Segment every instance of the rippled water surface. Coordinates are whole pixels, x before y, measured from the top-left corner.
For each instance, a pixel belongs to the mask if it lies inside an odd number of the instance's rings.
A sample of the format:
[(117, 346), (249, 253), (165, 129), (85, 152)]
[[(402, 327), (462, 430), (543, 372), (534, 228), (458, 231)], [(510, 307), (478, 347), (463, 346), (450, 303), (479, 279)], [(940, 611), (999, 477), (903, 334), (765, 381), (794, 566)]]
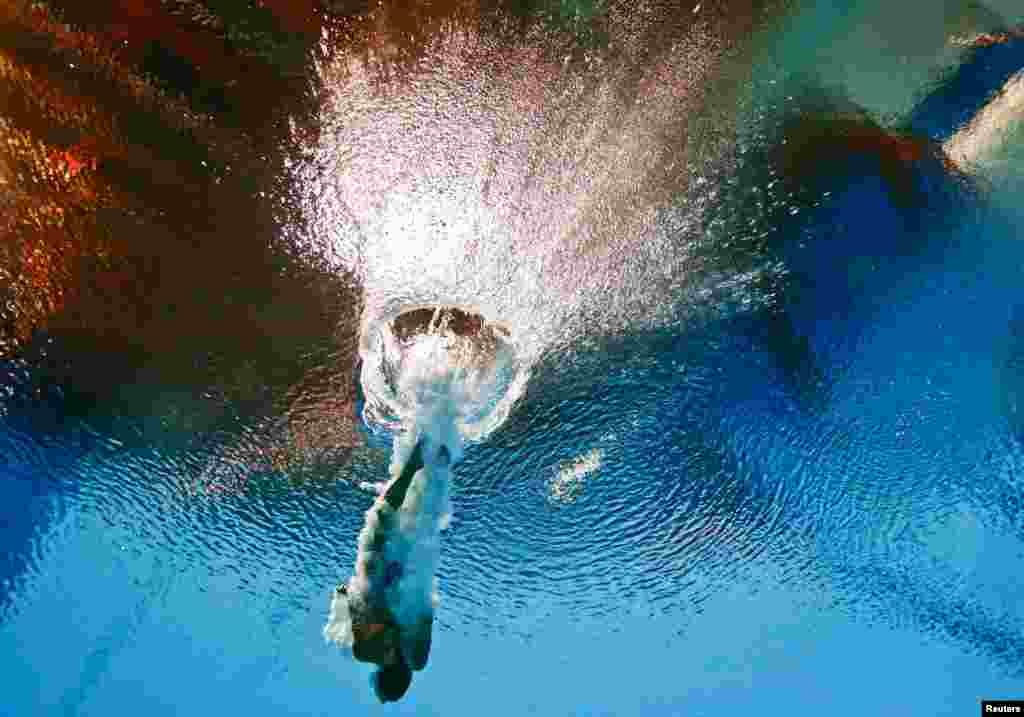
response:
[(1024, 698), (1024, 228), (1020, 103), (984, 126), (970, 119), (1024, 68), (1023, 16), (1015, 3), (768, 3), (537, 3), (493, 7), (458, 1), (412, 12), (401, 3), (304, 11), (305, 3), (102, 2), (89, 13), (72, 3), (0, 2), (0, 300), (0, 664), (0, 714), (331, 714), (378, 710), (365, 666), (322, 640), (332, 589), (351, 572), (371, 484), (388, 476), (392, 436), (415, 411), (394, 397), (413, 358), (396, 358), (395, 317), (421, 307), (458, 306), (498, 329), (464, 414), (477, 422), (451, 480), (452, 522), (443, 536), (432, 658), (396, 710), (407, 714), (715, 714), (756, 706), (766, 712), (971, 714), (981, 698)]

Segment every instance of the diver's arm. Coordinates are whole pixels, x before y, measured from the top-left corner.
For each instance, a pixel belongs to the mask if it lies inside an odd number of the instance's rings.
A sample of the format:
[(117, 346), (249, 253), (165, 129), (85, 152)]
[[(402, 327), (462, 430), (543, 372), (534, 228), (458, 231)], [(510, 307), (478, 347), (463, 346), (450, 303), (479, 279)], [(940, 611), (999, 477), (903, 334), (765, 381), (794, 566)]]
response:
[(417, 443), (399, 476), (390, 483), (385, 490), (383, 497), (389, 506), (396, 511), (400, 509), (415, 473), (424, 467), (424, 463), (422, 453), (423, 439), (420, 439)]

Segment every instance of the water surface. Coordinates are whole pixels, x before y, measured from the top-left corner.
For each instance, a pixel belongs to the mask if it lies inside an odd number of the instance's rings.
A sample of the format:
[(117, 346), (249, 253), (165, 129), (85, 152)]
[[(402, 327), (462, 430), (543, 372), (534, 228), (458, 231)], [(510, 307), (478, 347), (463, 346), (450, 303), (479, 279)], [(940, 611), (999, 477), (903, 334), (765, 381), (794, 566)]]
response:
[[(842, 11), (813, 4), (686, 8), (579, 4), (574, 12), (498, 13), (507, 26), (463, 3), (414, 19), (390, 5), (366, 21), (306, 21), (276, 9), (283, 36), (261, 26), (267, 15), (223, 16), (189, 44), (167, 29), (111, 60), (87, 54), (88, 37), (105, 47), (113, 27), (58, 3), (31, 17), (3, 2), (3, 200), (8, 212), (0, 421), (4, 513), (0, 642), (8, 714), (232, 713), (317, 714), (377, 709), (366, 670), (321, 638), (331, 591), (355, 562), (356, 536), (372, 497), (358, 486), (386, 475), (392, 425), (366, 406), (373, 338), (402, 309), (440, 304), (464, 306), (508, 329), (515, 400), (506, 418), (467, 449), (452, 478), (453, 519), (443, 541), (432, 661), (396, 711), (411, 713), (708, 714), (755, 705), (771, 711), (967, 713), (984, 697), (1019, 697), (1024, 689), (1022, 370), (1020, 155), (1012, 141), (957, 174), (913, 149), (956, 132), (961, 105), (985, 100), (948, 92), (977, 53), (956, 40), (1024, 22), (1018, 9), (950, 2), (913, 6), (921, 29), (908, 38), (875, 2)], [(818, 117), (840, 122), (835, 144), (816, 144)], [(1022, 57), (1019, 42), (997, 55), (1003, 67)]]

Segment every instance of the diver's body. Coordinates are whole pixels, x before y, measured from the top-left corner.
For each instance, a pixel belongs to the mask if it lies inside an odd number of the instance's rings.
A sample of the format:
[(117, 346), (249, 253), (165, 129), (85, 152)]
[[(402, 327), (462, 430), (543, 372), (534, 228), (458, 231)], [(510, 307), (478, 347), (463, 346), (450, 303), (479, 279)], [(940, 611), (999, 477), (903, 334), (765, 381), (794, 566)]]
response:
[(402, 696), (411, 682), (411, 673), (425, 668), (430, 652), (435, 601), (433, 579), (436, 568), (439, 533), (447, 510), (447, 478), (439, 473), (448, 469), (451, 459), (448, 449), (442, 444), (428, 467), (424, 454), (430, 450), (427, 439), (420, 437), (396, 477), (388, 483), (367, 513), (365, 525), (359, 536), (359, 550), (352, 579), (337, 588), (327, 635), (338, 639), (331, 625), (347, 619), (350, 633), (341, 640), (350, 643), (356, 660), (377, 664), (380, 668), (373, 678), (377, 695), (383, 701), (394, 701)]

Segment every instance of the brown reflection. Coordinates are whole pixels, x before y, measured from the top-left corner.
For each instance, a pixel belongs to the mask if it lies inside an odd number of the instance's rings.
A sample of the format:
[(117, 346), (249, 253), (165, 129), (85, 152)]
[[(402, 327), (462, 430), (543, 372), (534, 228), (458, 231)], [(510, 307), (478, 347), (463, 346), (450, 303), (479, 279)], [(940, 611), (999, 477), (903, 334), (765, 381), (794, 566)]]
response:
[[(34, 357), (37, 373), (77, 398), (67, 408), (90, 418), (101, 414), (162, 415), (149, 439), (169, 429), (200, 432), (222, 426), (245, 410), (283, 418), (275, 432), (293, 453), (309, 454), (312, 444), (334, 448), (354, 445), (351, 370), (359, 293), (345, 273), (325, 270), (316, 255), (285, 240), (282, 228), (293, 213), (279, 184), (291, 126), (301, 128), (314, 102), (305, 74), (306, 53), (290, 64), (295, 48), (277, 55), (249, 49), (146, 0), (42, 5), (0, 0), (0, 280), (0, 357)], [(202, 98), (174, 91), (156, 67), (144, 67), (150, 43), (158, 42), (201, 75), (204, 86), (220, 85), (228, 111), (205, 113)], [(314, 15), (298, 13), (298, 3), (272, 10), (291, 27), (288, 41), (309, 47), (318, 37)]]
[[(774, 4), (747, 0), (704, 4), (703, 11), (628, 3), (486, 2), (378, 3), (276, 0), (253, 4), (144, 0), (52, 1), (45, 3), (0, 0), (0, 291), (0, 356), (35, 356), (40, 373), (74, 393), (81, 414), (163, 415), (154, 425), (199, 433), (249, 411), (269, 418), (282, 449), (253, 448), (254, 460), (277, 466), (322, 447), (354, 444), (352, 368), (361, 294), (348, 272), (324, 256), (321, 238), (304, 234), (310, 208), (297, 206), (284, 168), (315, 144), (319, 130), (316, 111), (325, 97), (348, 90), (315, 70), (328, 58), (346, 58), (371, 70), (381, 91), (398, 91), (416, 64), (439, 60), (430, 50), (456, 36), (475, 36), (472, 54), (450, 54), (442, 60), (522, 69), (529, 87), (507, 107), (513, 113), (524, 102), (546, 102), (544, 83), (569, 66), (572, 92), (557, 111), (569, 119), (578, 100), (599, 86), (584, 79), (613, 72), (621, 103), (642, 119), (631, 124), (602, 126), (601, 133), (626, 136), (618, 144), (649, 143), (636, 171), (613, 172), (621, 152), (607, 151), (608, 177), (589, 191), (611, 195), (603, 213), (639, 190), (650, 198), (675, 191), (685, 183), (684, 162), (670, 160), (689, 140), (684, 111), (702, 108), (711, 79), (769, 14)], [(536, 156), (563, 138), (558, 131), (537, 139)]]
[(919, 179), (923, 164), (931, 162), (951, 173), (960, 171), (943, 150), (941, 145), (927, 137), (883, 128), (864, 112), (856, 109), (826, 110), (804, 112), (786, 123), (772, 153), (779, 174), (792, 186), (806, 186), (827, 175), (846, 175), (851, 158), (866, 157), (877, 162), (878, 171), (897, 203), (902, 206), (915, 206), (924, 201)]
[(419, 308), (404, 312), (395, 318), (392, 323), (392, 330), (399, 340), (406, 341), (415, 336), (437, 330), (450, 332), (456, 336), (475, 338), (490, 345), (497, 343), (499, 334), (507, 337), (508, 331), (503, 327), (487, 323), (482, 316), (454, 307), (431, 307), (427, 308)]

